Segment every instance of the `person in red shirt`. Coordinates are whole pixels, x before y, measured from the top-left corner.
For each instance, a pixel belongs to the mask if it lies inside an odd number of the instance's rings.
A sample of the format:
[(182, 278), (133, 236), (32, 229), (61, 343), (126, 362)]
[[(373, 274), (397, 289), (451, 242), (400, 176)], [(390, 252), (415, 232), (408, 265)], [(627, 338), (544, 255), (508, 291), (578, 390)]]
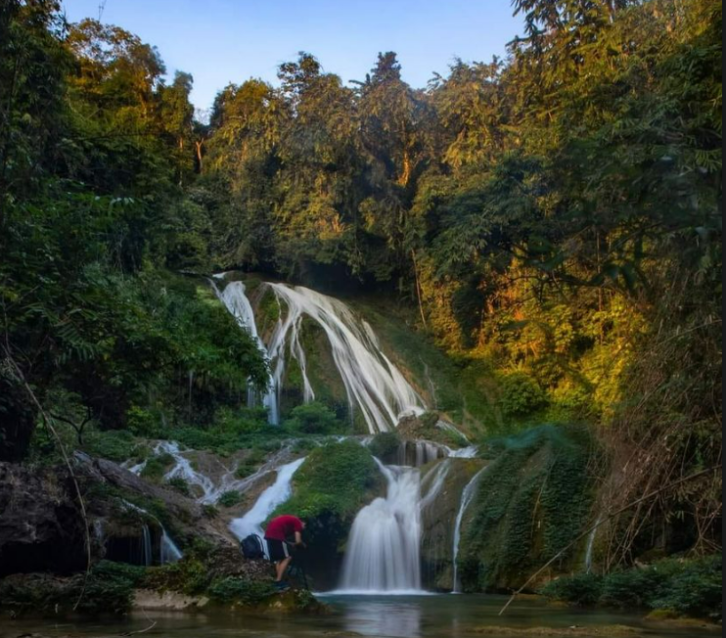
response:
[(306, 524), (300, 519), (291, 515), (281, 515), (271, 520), (266, 528), (264, 537), (267, 543), (269, 559), (276, 564), (276, 579), (275, 584), (280, 590), (289, 586), (282, 580), (285, 572), (292, 559), (288, 549), (289, 538), (294, 538), (293, 546), (298, 547), (305, 547), (301, 537)]

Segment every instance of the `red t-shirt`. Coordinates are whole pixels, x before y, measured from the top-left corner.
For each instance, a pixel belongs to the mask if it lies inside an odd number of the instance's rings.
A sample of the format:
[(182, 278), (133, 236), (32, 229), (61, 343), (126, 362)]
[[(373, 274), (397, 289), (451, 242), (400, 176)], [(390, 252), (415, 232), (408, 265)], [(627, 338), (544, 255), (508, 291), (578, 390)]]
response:
[(296, 532), (302, 532), (303, 528), (302, 521), (297, 517), (290, 515), (281, 515), (270, 521), (265, 532), (265, 538), (270, 539), (285, 541), (287, 537), (291, 536)]

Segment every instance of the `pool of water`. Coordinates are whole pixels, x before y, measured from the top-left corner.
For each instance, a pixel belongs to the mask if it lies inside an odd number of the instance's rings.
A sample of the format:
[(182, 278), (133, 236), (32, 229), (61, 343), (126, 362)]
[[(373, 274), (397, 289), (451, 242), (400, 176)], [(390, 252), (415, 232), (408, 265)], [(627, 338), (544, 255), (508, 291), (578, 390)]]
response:
[[(562, 636), (573, 635), (571, 627), (594, 628), (597, 636), (603, 636), (605, 628), (617, 625), (631, 627), (640, 635), (656, 638), (678, 638), (720, 635), (720, 630), (691, 627), (685, 629), (671, 628), (641, 620), (636, 616), (601, 610), (586, 610), (548, 605), (541, 600), (521, 599), (512, 604), (502, 617), (498, 614), (507, 597), (474, 595), (383, 596), (323, 596), (333, 612), (323, 616), (288, 615), (284, 616), (256, 616), (242, 613), (202, 612), (193, 614), (178, 612), (136, 612), (124, 619), (57, 621), (30, 619), (0, 621), (0, 638), (15, 638), (32, 633), (61, 638), (83, 638), (116, 636), (146, 629), (141, 635), (148, 637), (193, 638), (263, 637), (277, 638), (299, 638), (361, 636), (396, 638), (432, 638), (436, 637), (471, 638), (484, 635), (490, 638), (511, 638), (513, 629), (544, 627), (562, 631)], [(493, 627), (505, 627), (501, 632)]]

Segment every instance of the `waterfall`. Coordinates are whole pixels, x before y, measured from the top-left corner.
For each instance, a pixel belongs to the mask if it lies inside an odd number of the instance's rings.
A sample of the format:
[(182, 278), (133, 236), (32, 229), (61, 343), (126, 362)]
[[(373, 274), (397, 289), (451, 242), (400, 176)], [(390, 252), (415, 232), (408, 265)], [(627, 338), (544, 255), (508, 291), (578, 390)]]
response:
[[(173, 541), (162, 524), (157, 517), (151, 514), (146, 510), (128, 501), (122, 500), (126, 508), (137, 512), (155, 521), (161, 530), (160, 551), (160, 564), (175, 562), (182, 558), (183, 554)], [(146, 566), (153, 564), (153, 556), (150, 527), (144, 522), (142, 529), (142, 547), (144, 562)]]
[[(258, 334), (253, 308), (246, 294), (246, 289), (242, 281), (236, 281), (229, 283), (221, 292), (213, 280), (209, 281), (217, 296), (236, 320), (239, 326), (249, 333), (260, 350), (267, 359), (268, 351)], [(269, 423), (279, 425), (278, 403), (275, 383), (271, 377), (268, 383), (268, 388), (262, 402), (268, 410)], [(250, 384), (247, 395), (247, 406), (255, 405), (256, 394), (255, 390)]]
[(301, 286), (294, 287), (277, 283), (265, 283), (273, 291), (281, 308), (285, 306), (287, 311), (279, 317), (266, 349), (258, 334), (253, 311), (242, 282), (230, 282), (221, 293), (215, 282), (211, 281), (214, 290), (241, 327), (247, 330), (267, 357), (271, 365), (270, 386), (263, 403), (268, 407), (268, 417), (271, 424), (279, 424), (279, 397), (289, 356), (297, 362), (302, 376), (304, 402), (313, 401), (315, 394), (307, 373), (307, 360), (300, 340), (303, 319), (307, 317), (317, 323), (324, 331), (330, 344), (334, 363), (345, 388), (351, 415), (355, 409), (360, 410), (370, 433), (386, 431), (396, 426), (402, 416), (422, 413), (424, 408), (422, 399), (406, 380), (398, 369), (382, 352), (377, 338), (369, 324), (356, 318), (350, 309), (343, 302)]
[(149, 527), (145, 522), (142, 527), (142, 553), (144, 565), (148, 567), (152, 564), (152, 552), (151, 535)]
[(299, 341), (299, 331), (303, 315), (310, 317), (324, 330), (329, 341), (335, 364), (345, 387), (351, 412), (356, 407), (360, 409), (370, 432), (386, 431), (395, 426), (403, 415), (420, 413), (424, 410), (422, 400), (391, 361), (382, 352), (376, 336), (370, 326), (364, 321), (358, 321), (348, 307), (340, 301), (301, 286), (292, 287), (271, 282), (270, 286), (279, 300), (284, 301), (288, 309), (287, 319), (279, 324), (269, 350), (271, 359), (276, 358), (274, 378), (276, 382), (280, 382), (284, 368), (284, 349), (276, 345), (290, 341), (293, 355), (300, 363), (304, 380), (304, 353)]
[(478, 479), (486, 467), (478, 471), (464, 488), (462, 495), (459, 510), (455, 522), (453, 545), (453, 588), (452, 593), (460, 593), (460, 584), (458, 581), (458, 570), (457, 561), (460, 539), (461, 526), (464, 514), (474, 495)]
[(353, 523), (349, 537), (343, 568), (340, 593), (421, 593), (420, 548), (421, 525), (420, 520), (420, 472), (414, 468), (395, 466), (385, 466), (375, 459), (388, 484), (386, 498), (379, 497), (360, 510)]
[(601, 521), (601, 516), (598, 516), (596, 520), (595, 526), (588, 535), (588, 536), (584, 561), (585, 572), (590, 573), (592, 569), (592, 559), (595, 540), (599, 525)]
[(232, 520), (229, 526), (230, 531), (240, 540), (253, 533), (262, 537), (264, 533), (262, 525), (278, 505), (284, 502), (291, 494), (291, 483), (293, 475), (306, 459), (302, 458), (280, 467), (277, 472), (277, 478), (274, 484), (263, 491), (252, 508), (244, 516)]
[(160, 564), (166, 564), (176, 562), (182, 558), (182, 553), (162, 526), (162, 535), (160, 543)]

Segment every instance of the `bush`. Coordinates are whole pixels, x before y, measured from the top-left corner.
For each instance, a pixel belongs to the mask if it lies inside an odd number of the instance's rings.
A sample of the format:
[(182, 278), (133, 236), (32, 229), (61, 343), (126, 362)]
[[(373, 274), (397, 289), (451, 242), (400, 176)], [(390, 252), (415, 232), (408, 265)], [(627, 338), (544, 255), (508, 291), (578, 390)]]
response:
[[(709, 617), (715, 620), (720, 620), (722, 616), (722, 557), (720, 554), (686, 563), (679, 572), (674, 574), (660, 594), (651, 601), (651, 606), (657, 609), (665, 609), (672, 610), (682, 615), (701, 617)], [(655, 565), (662, 565), (667, 561), (662, 561)]]
[(291, 410), (290, 417), (285, 423), (286, 427), (294, 431), (310, 434), (329, 434), (340, 431), (345, 429), (344, 425), (337, 418), (334, 412), (324, 404), (319, 402), (313, 401), (313, 402), (297, 406)]
[(515, 373), (505, 376), (501, 381), (501, 389), (500, 404), (504, 414), (511, 417), (526, 416), (546, 406), (547, 402), (546, 395), (535, 380), (523, 373)]
[(722, 556), (718, 555), (687, 561), (668, 559), (658, 561), (647, 567), (623, 570), (600, 576), (583, 574), (561, 577), (542, 588), (541, 593), (553, 599), (584, 605), (595, 604), (621, 608), (640, 608), (664, 610), (680, 615), (720, 619), (722, 614)]
[(218, 504), (224, 507), (232, 507), (241, 503), (244, 501), (244, 496), (237, 490), (228, 490), (223, 493), (218, 500)]
[(167, 470), (174, 462), (174, 457), (168, 453), (162, 453), (162, 454), (149, 458), (141, 472), (141, 476), (146, 479), (154, 481), (158, 481), (163, 477)]
[(293, 513), (307, 522), (306, 535), (312, 545), (319, 541), (334, 548), (344, 539), (355, 515), (366, 500), (382, 489), (383, 479), (374, 460), (367, 449), (352, 440), (339, 443), (329, 443), (313, 450), (293, 478), (294, 491), (292, 497), (278, 507), (273, 514)]
[(400, 435), (396, 432), (383, 432), (375, 435), (368, 446), (370, 453), (374, 456), (380, 459), (392, 458), (396, 454), (401, 443)]
[(90, 455), (108, 459), (120, 463), (126, 461), (134, 456), (137, 446), (136, 440), (132, 433), (126, 430), (114, 430), (110, 431), (95, 431), (89, 432), (86, 436), (84, 448)]
[(166, 481), (166, 485), (185, 496), (191, 497), (191, 493), (189, 485), (187, 481), (183, 478), (178, 476), (174, 476)]
[(143, 567), (103, 560), (99, 562), (92, 570), (86, 583), (84, 594), (79, 606), (82, 611), (95, 613), (102, 612), (123, 613), (130, 608), (134, 589), (141, 584), (146, 574), (146, 569)]
[(270, 582), (258, 582), (249, 580), (242, 578), (228, 577), (223, 579), (216, 581), (209, 587), (208, 593), (213, 600), (226, 603), (239, 602), (250, 605), (258, 604), (275, 593), (275, 589)]
[(571, 576), (561, 577), (550, 582), (541, 589), (539, 593), (551, 599), (570, 602), (579, 605), (593, 605), (597, 603), (600, 598), (602, 591), (602, 577), (594, 574), (588, 574), (584, 573)]

